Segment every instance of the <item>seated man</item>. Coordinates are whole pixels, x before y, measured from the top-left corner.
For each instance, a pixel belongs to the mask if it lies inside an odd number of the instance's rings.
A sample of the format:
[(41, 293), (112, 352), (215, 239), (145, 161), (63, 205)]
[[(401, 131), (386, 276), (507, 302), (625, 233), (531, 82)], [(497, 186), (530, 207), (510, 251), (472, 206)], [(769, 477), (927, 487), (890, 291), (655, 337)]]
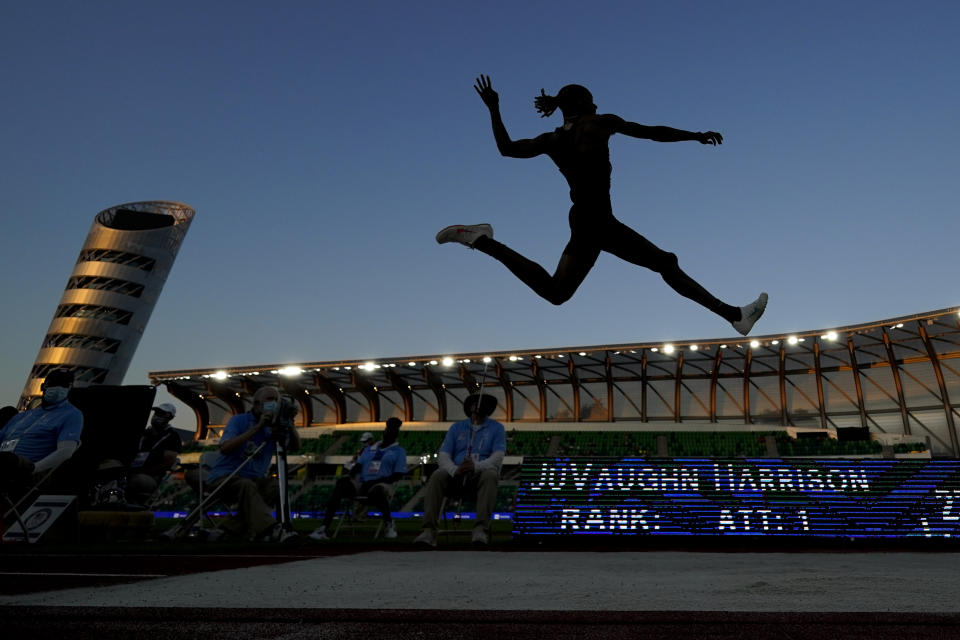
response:
[[(281, 525), (273, 516), (267, 501), (273, 501), (277, 495), (277, 485), (268, 475), (276, 448), (273, 432), (280, 398), (279, 389), (264, 385), (253, 394), (253, 404), (249, 412), (233, 416), (227, 423), (220, 441), (220, 456), (214, 464), (206, 481), (211, 492), (217, 491), (224, 501), (237, 503), (237, 513), (224, 528), (229, 532), (249, 540), (264, 538), (280, 541), (285, 536)], [(297, 450), (301, 444), (296, 428), (290, 428), (287, 450)]]
[(329, 539), (326, 533), (343, 499), (361, 496), (368, 498), (372, 505), (380, 511), (386, 527), (384, 538), (393, 539), (397, 537), (395, 525), (392, 519), (390, 504), (395, 488), (395, 483), (404, 476), (407, 470), (406, 463), (406, 452), (397, 442), (401, 421), (396, 418), (389, 418), (387, 422), (380, 442), (375, 445), (369, 446), (359, 455), (357, 462), (350, 470), (349, 474), (340, 477), (327, 504), (323, 523), (309, 537), (315, 540), (325, 540)]
[(437, 542), (438, 519), (443, 499), (447, 495), (459, 497), (476, 495), (476, 521), (472, 533), (472, 541), (476, 544), (487, 544), (489, 537), (490, 519), (496, 499), (500, 467), (506, 451), (506, 437), (504, 425), (487, 417), (496, 409), (497, 401), (494, 396), (475, 394), (466, 398), (463, 405), (467, 419), (454, 423), (447, 432), (438, 454), (439, 468), (432, 474), (426, 487), (424, 520), (421, 534), (415, 539), (415, 543), (435, 547)]
[(0, 493), (6, 493), (12, 498), (21, 496), (46, 474), (70, 458), (79, 446), (83, 427), (83, 414), (66, 399), (74, 379), (73, 372), (63, 369), (50, 371), (41, 387), (43, 393), (40, 406), (16, 415), (0, 430)]
[(162, 480), (176, 463), (179, 454), (182, 450), (182, 443), (180, 437), (170, 423), (176, 414), (176, 407), (171, 403), (163, 403), (153, 408), (154, 414), (140, 441), (137, 455), (132, 462), (126, 486), (127, 499), (135, 504), (146, 505)]

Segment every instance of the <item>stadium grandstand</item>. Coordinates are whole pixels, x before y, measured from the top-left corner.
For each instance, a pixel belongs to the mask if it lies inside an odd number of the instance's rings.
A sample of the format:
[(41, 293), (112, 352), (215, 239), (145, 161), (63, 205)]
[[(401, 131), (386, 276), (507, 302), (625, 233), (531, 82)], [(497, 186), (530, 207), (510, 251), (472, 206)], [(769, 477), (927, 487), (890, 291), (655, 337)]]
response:
[[(449, 423), (462, 418), (462, 400), (479, 389), (499, 399), (494, 418), (507, 426), (508, 448), (497, 511), (510, 512), (525, 457), (637, 456), (651, 458), (784, 458), (825, 457), (875, 459), (959, 457), (957, 426), (960, 391), (960, 315), (955, 308), (856, 325), (757, 337), (625, 344), (355, 360), (327, 361), (154, 372), (149, 378), (195, 411), (196, 441), (181, 458), (184, 465), (198, 464), (202, 451), (215, 449), (219, 433), (232, 415), (250, 410), (252, 393), (262, 385), (276, 385), (300, 404), (297, 424), (305, 445), (290, 461), (300, 469), (292, 487), (292, 507), (304, 514), (322, 506), (345, 462), (357, 451), (362, 431), (379, 432), (385, 420), (393, 416), (405, 421), (400, 440), (408, 454), (411, 472), (393, 500), (397, 511), (417, 511), (419, 492)], [(192, 497), (181, 483), (171, 482), (156, 508), (188, 509)]]

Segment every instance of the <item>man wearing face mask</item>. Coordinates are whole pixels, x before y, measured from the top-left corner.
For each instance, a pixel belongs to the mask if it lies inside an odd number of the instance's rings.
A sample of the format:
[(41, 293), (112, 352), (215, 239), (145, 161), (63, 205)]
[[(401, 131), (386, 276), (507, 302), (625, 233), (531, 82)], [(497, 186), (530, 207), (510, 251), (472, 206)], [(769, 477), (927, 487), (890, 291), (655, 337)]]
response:
[(0, 432), (0, 491), (7, 492), (12, 495), (21, 494), (44, 475), (70, 458), (79, 445), (83, 428), (83, 414), (66, 399), (74, 379), (73, 372), (60, 368), (49, 373), (41, 386), (43, 394), (40, 406), (14, 416)]
[[(280, 540), (283, 535), (282, 527), (272, 515), (268, 502), (276, 499), (278, 489), (276, 482), (268, 477), (272, 459), (276, 451), (276, 444), (273, 437), (273, 426), (280, 398), (277, 387), (266, 386), (258, 389), (253, 396), (253, 404), (249, 412), (233, 416), (227, 424), (220, 441), (220, 458), (213, 464), (207, 482), (211, 491), (220, 491), (225, 500), (237, 503), (237, 513), (224, 526), (225, 531), (248, 540), (266, 539)], [(299, 449), (300, 439), (295, 428), (290, 428), (287, 451)], [(226, 478), (239, 469), (231, 479)]]
[(163, 479), (176, 462), (178, 455), (182, 450), (182, 443), (180, 437), (170, 423), (176, 414), (176, 407), (171, 403), (163, 403), (153, 408), (154, 414), (139, 443), (139, 452), (132, 462), (130, 474), (126, 487), (127, 499), (137, 504), (145, 504)]
[(431, 475), (425, 493), (425, 508), (422, 531), (413, 542), (435, 548), (437, 541), (438, 520), (444, 495), (476, 497), (476, 519), (472, 534), (472, 543), (480, 545), (488, 544), (490, 519), (495, 504), (501, 464), (505, 455), (506, 445), (505, 429), (502, 424), (489, 418), (496, 408), (496, 398), (490, 395), (475, 394), (466, 398), (463, 406), (467, 419), (454, 423), (447, 432), (438, 454), (439, 468)]

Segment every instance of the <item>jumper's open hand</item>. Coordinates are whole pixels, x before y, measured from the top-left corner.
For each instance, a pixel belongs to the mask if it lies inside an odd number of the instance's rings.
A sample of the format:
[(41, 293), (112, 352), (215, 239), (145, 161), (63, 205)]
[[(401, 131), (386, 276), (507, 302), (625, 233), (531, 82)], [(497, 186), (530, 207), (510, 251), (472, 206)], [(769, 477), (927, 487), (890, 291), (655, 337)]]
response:
[(698, 141), (702, 144), (710, 144), (715, 145), (722, 144), (723, 140), (722, 135), (719, 133), (711, 131), (701, 132), (698, 135)]
[(499, 97), (496, 91), (492, 89), (491, 82), (489, 76), (480, 75), (476, 80), (474, 88), (483, 101), (486, 106), (491, 109), (498, 108), (499, 102)]

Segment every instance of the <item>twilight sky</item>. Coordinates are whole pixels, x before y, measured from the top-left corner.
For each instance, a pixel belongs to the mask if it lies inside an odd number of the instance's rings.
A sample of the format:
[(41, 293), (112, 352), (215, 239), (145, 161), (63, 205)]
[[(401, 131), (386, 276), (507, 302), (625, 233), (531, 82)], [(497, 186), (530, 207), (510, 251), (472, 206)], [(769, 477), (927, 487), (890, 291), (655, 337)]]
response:
[(497, 154), (485, 108), (471, 87), (476, 74), (490, 74), (511, 136), (531, 137), (560, 125), (560, 114), (541, 120), (531, 104), (542, 87), (552, 94), (569, 82), (589, 86), (600, 109), (640, 123), (723, 133), (724, 145), (666, 144), (617, 136), (611, 142), (614, 215), (678, 257), (682, 267), (717, 296), (740, 306), (766, 289), (771, 303), (754, 334), (819, 329), (956, 306), (958, 218), (956, 134), (960, 109), (960, 3), (952, 1), (674, 1), (449, 3), (445, 2), (4, 2), (0, 8), (0, 56), (4, 91), (0, 106), (0, 289), (6, 314), (0, 338), (0, 404), (15, 404), (93, 218), (110, 205), (154, 199), (184, 202), (198, 211), (125, 380), (143, 385), (152, 370), (728, 337), (730, 324), (671, 291), (657, 275), (603, 255), (574, 298), (558, 308), (538, 298), (498, 262), (458, 245), (436, 245), (433, 235), (447, 224), (490, 222), (497, 238), (552, 270), (567, 239), (568, 187), (549, 159), (510, 160)]

